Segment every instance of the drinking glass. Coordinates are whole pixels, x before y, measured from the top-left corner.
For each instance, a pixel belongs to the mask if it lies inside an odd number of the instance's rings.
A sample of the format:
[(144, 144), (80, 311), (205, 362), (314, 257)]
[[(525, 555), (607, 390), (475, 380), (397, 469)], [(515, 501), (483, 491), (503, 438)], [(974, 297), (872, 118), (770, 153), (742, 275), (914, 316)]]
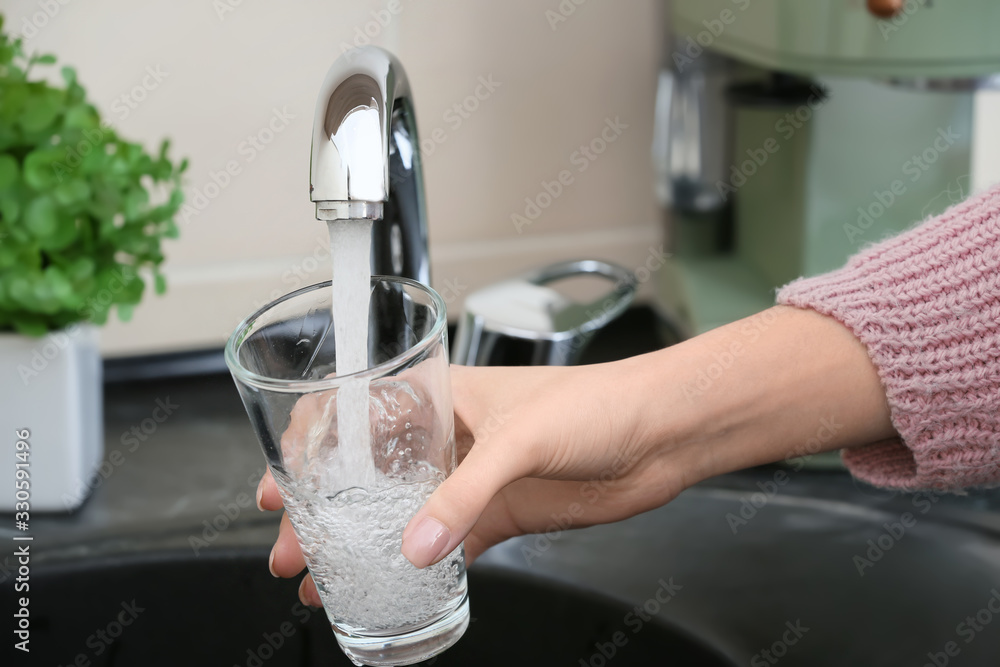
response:
[[(241, 323), (226, 345), (226, 359), (281, 495), (337, 639), (347, 656), (358, 665), (406, 665), (431, 658), (456, 642), (468, 627), (469, 613), (463, 549), (461, 545), (439, 563), (419, 570), (401, 555), (401, 531), (434, 490), (456, 467), (456, 457), (444, 302), (434, 290), (408, 279), (378, 276), (372, 277), (368, 327), (368, 367), (364, 371), (338, 376), (330, 281), (294, 291), (261, 308)], [(367, 418), (356, 414), (367, 392)], [(355, 412), (338, 415), (338, 399)], [(357, 424), (369, 426), (367, 434), (358, 432)]]

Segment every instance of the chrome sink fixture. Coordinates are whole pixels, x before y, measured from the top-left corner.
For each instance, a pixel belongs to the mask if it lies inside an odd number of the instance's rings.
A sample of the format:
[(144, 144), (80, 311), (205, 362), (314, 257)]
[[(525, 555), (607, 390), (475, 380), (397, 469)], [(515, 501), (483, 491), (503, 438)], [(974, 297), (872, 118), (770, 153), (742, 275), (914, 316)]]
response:
[(373, 220), (372, 246), (372, 273), (378, 275), (398, 275), (429, 284), (430, 277), (424, 189), (414, 111), (407, 77), (398, 60), (383, 49), (367, 46), (347, 51), (331, 66), (322, 85), (315, 110), (310, 165), (310, 198), (316, 205), (316, 218), (321, 221), (363, 219)]
[[(597, 260), (577, 260), (554, 264), (484, 288), (469, 295), (458, 321), (452, 348), (452, 363), (471, 366), (510, 365), (570, 365), (578, 362), (581, 354), (596, 332), (623, 313), (634, 300), (638, 281), (633, 273), (617, 265)], [(583, 303), (567, 298), (551, 285), (560, 281), (582, 276), (596, 277), (611, 286), (598, 297)]]

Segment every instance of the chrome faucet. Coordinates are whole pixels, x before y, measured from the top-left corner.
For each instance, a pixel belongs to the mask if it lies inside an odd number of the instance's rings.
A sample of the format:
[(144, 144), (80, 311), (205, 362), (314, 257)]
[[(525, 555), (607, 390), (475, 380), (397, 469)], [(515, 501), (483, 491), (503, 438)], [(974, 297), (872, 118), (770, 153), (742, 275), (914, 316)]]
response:
[(423, 179), (412, 99), (405, 72), (396, 58), (379, 47), (367, 46), (348, 50), (331, 66), (321, 88), (315, 111), (310, 164), (310, 197), (316, 206), (316, 219), (324, 221), (358, 219), (372, 219), (372, 274), (404, 276), (429, 285), (430, 280)]

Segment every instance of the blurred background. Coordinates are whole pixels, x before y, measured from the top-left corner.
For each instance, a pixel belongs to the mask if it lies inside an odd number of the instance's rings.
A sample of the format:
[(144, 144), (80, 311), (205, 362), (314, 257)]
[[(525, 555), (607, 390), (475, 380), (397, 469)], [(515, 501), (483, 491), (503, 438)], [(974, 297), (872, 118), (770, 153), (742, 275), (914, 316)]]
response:
[[(318, 87), (330, 63), (346, 49), (372, 43), (396, 53), (405, 65), (414, 93), (425, 168), (433, 285), (446, 297), (453, 320), (470, 292), (520, 271), (559, 260), (596, 256), (634, 270), (662, 245), (677, 250), (669, 222), (675, 181), (684, 181), (693, 149), (707, 152), (694, 160), (703, 177), (728, 176), (744, 146), (731, 136), (737, 103), (720, 115), (711, 92), (740, 78), (728, 71), (720, 77), (712, 51), (739, 49), (706, 28), (728, 9), (738, 30), (743, 3), (725, 2), (688, 13), (690, 37), (673, 38), (675, 22), (663, 2), (642, 0), (624, 7), (605, 2), (551, 4), (384, 0), (273, 3), (55, 2), (16, 0), (6, 3), (7, 28), (23, 34), (28, 51), (51, 52), (78, 69), (80, 80), (107, 120), (125, 136), (154, 147), (163, 136), (172, 138), (174, 155), (189, 157), (179, 241), (166, 244), (168, 293), (144, 300), (127, 326), (113, 317), (100, 338), (106, 358), (219, 348), (245, 314), (281, 294), (329, 277), (326, 229), (315, 221), (306, 186), (312, 119)], [(796, 150), (818, 152), (770, 169), (772, 181), (762, 188), (769, 201), (778, 187), (792, 200), (808, 188), (813, 198), (835, 199), (825, 217), (851, 224), (857, 204), (867, 204), (906, 159), (910, 145), (893, 146), (893, 131), (917, 143), (933, 141), (935, 123), (950, 122), (962, 130), (948, 169), (912, 188), (889, 228), (905, 226), (1000, 178), (1000, 131), (996, 123), (1000, 95), (979, 88), (910, 127), (905, 118), (920, 116), (920, 107), (941, 106), (941, 95), (885, 86), (884, 80), (901, 72), (875, 67), (859, 78), (858, 55), (933, 35), (943, 22), (918, 12), (905, 29), (876, 29), (863, 0), (845, 0), (818, 11), (854, 10), (840, 37), (850, 70), (807, 64), (836, 103), (816, 111), (826, 121), (810, 124), (788, 143)], [(685, 299), (726, 300), (730, 295), (677, 296), (686, 279), (672, 268), (641, 284), (640, 299), (668, 314), (684, 309)], [(822, 160), (837, 179), (850, 172), (863, 175), (853, 192), (812, 192), (816, 182), (787, 176)], [(696, 332), (768, 305), (770, 291), (759, 290), (722, 314), (685, 314)], [(599, 155), (585, 150), (609, 122), (621, 124), (620, 135)], [(674, 135), (734, 146), (670, 149), (669, 123), (674, 113)], [(574, 181), (546, 206), (545, 187), (569, 168)], [(802, 274), (835, 268), (853, 248), (846, 246), (815, 267), (799, 266)], [(689, 52), (696, 56), (681, 74), (681, 87), (669, 85)], [(671, 104), (670, 93), (692, 95), (695, 106)], [(902, 49), (891, 57), (915, 61), (927, 54)], [(701, 57), (698, 32), (706, 32), (709, 55)], [(768, 263), (785, 248), (768, 245)], [(795, 50), (784, 65), (806, 62)], [(955, 61), (967, 56), (945, 51), (941, 57)], [(878, 240), (878, 227), (861, 241)], [(948, 29), (971, 30), (973, 22)], [(929, 123), (928, 140), (918, 132)]]
[[(328, 235), (309, 200), (308, 171), (313, 112), (319, 87), (329, 66), (345, 49), (370, 42), (397, 53), (411, 81), (424, 155), (433, 280), (456, 316), (467, 292), (527, 268), (557, 260), (596, 255), (632, 267), (643, 262), (650, 246), (662, 244), (663, 227), (654, 198), (650, 152), (657, 78), (664, 27), (663, 10), (654, 2), (635, 2), (625, 9), (601, 1), (584, 4), (552, 26), (542, 5), (525, 1), (498, 3), (400, 0), (391, 13), (385, 0), (294, 1), (285, 3), (125, 2), (55, 3), (59, 13), (49, 19), (37, 1), (5, 2), (8, 30), (27, 31), (26, 48), (52, 53), (77, 68), (82, 83), (105, 116), (125, 136), (155, 146), (164, 135), (173, 139), (173, 154), (191, 159), (184, 190), (192, 210), (179, 217), (181, 239), (166, 246), (169, 291), (163, 297), (146, 299), (127, 326), (113, 320), (102, 332), (102, 351), (117, 356), (221, 347), (240, 319), (276, 296), (329, 277)], [(563, 169), (577, 170), (570, 157), (601, 134), (607, 120), (619, 119), (625, 130), (531, 225), (519, 233), (512, 221)], [(232, 160), (241, 172), (215, 190), (212, 174), (223, 174)]]

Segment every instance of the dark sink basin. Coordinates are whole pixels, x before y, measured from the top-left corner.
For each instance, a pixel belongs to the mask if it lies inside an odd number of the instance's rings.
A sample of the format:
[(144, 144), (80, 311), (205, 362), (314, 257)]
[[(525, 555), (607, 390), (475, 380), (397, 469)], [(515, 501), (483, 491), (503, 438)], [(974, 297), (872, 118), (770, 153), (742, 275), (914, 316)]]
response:
[[(32, 573), (32, 664), (149, 667), (159, 666), (328, 667), (351, 664), (338, 648), (323, 611), (301, 606), (295, 593), (298, 581), (272, 579), (266, 568), (267, 550), (246, 548), (215, 552), (195, 558), (189, 553), (163, 552), (118, 558), (84, 559), (65, 565), (38, 566)], [(655, 620), (640, 623), (629, 605), (547, 581), (494, 568), (473, 568), (469, 577), (473, 621), (460, 643), (427, 664), (449, 666), (614, 665), (618, 667), (664, 664), (712, 667), (732, 664), (684, 633)]]

